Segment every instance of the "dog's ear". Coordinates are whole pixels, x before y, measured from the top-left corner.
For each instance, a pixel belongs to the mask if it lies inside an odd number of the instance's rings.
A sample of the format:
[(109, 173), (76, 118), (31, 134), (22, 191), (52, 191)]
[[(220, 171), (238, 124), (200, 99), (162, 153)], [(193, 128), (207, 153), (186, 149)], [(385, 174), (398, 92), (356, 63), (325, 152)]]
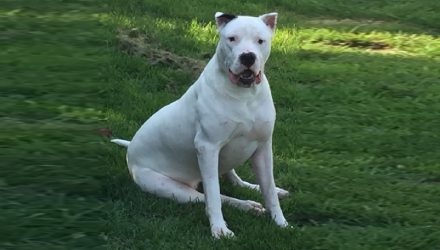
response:
[(219, 30), (224, 27), (227, 23), (236, 18), (237, 18), (237, 16), (229, 14), (226, 14), (221, 12), (217, 12), (215, 15), (215, 18), (218, 31)]
[(262, 15), (260, 17), (265, 24), (273, 31), (274, 31), (277, 23), (277, 19), (278, 13), (274, 12), (272, 13), (270, 13)]

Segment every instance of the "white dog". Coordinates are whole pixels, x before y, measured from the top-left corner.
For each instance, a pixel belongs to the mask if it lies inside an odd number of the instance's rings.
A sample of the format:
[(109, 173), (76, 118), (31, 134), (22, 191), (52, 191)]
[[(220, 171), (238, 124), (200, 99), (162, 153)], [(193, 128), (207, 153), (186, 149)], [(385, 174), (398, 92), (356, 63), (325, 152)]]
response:
[[(220, 35), (220, 40), (215, 53), (198, 79), (180, 99), (164, 107), (148, 119), (137, 132), (131, 142), (117, 139), (111, 141), (128, 148), (127, 159), (129, 170), (134, 180), (143, 191), (162, 197), (175, 199), (179, 202), (205, 202), (212, 234), (216, 238), (234, 236), (233, 232), (227, 228), (221, 209), (222, 203), (227, 203), (240, 209), (256, 211), (262, 213), (268, 210), (277, 225), (285, 228), (288, 224), (279, 205), (278, 197), (288, 196), (288, 192), (275, 186), (273, 174), (272, 135), (275, 119), (275, 110), (269, 85), (264, 72), (264, 66), (270, 54), (271, 43), (277, 20), (277, 13), (266, 14), (259, 17), (229, 15), (217, 12), (215, 16), (217, 28)], [(259, 203), (220, 195), (219, 178), (222, 174), (235, 185), (261, 190), (264, 198), (265, 208)], [(250, 159), (259, 185), (251, 184), (240, 179), (234, 169)], [(195, 189), (201, 181), (203, 183), (204, 195)]]

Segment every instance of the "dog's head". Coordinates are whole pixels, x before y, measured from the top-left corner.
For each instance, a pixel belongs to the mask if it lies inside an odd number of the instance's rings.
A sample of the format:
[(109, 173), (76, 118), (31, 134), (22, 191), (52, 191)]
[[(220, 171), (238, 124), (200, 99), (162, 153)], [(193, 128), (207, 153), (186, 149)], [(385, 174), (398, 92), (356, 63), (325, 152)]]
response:
[(216, 23), (220, 36), (220, 40), (217, 49), (217, 55), (220, 66), (231, 82), (241, 87), (250, 87), (261, 82), (264, 71), (264, 66), (269, 56), (270, 52), (272, 38), (275, 30), (277, 19), (277, 13), (269, 13), (258, 17), (244, 16), (236, 16), (217, 12), (215, 15)]

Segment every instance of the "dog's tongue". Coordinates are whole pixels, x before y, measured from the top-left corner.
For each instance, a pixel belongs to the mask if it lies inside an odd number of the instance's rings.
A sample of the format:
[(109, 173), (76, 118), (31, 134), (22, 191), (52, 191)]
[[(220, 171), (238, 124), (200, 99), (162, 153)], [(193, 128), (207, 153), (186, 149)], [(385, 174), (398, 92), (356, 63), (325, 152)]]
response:
[(259, 84), (261, 81), (261, 70), (255, 78), (257, 78), (255, 80), (256, 84)]
[(240, 76), (238, 75), (233, 74), (230, 69), (228, 75), (228, 76), (230, 80), (232, 83), (237, 84), (239, 82), (240, 78)]

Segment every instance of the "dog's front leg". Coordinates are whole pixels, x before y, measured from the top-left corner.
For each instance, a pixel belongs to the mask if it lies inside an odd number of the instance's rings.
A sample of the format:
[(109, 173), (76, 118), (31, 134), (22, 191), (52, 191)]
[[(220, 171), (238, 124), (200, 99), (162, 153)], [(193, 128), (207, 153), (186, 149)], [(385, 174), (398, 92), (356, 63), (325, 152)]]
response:
[(270, 213), (272, 218), (278, 226), (285, 227), (289, 225), (285, 218), (281, 209), (278, 197), (274, 180), (273, 171), (272, 143), (270, 138), (269, 140), (260, 145), (252, 157), (252, 167), (254, 171), (262, 193), (265, 203), (265, 207)]
[(220, 147), (206, 142), (199, 142), (196, 146), (198, 161), (202, 179), (205, 199), (206, 212), (210, 222), (212, 236), (216, 238), (225, 237), (230, 237), (234, 236), (233, 232), (227, 228), (221, 209), (221, 199), (219, 181), (219, 171), (218, 167)]

